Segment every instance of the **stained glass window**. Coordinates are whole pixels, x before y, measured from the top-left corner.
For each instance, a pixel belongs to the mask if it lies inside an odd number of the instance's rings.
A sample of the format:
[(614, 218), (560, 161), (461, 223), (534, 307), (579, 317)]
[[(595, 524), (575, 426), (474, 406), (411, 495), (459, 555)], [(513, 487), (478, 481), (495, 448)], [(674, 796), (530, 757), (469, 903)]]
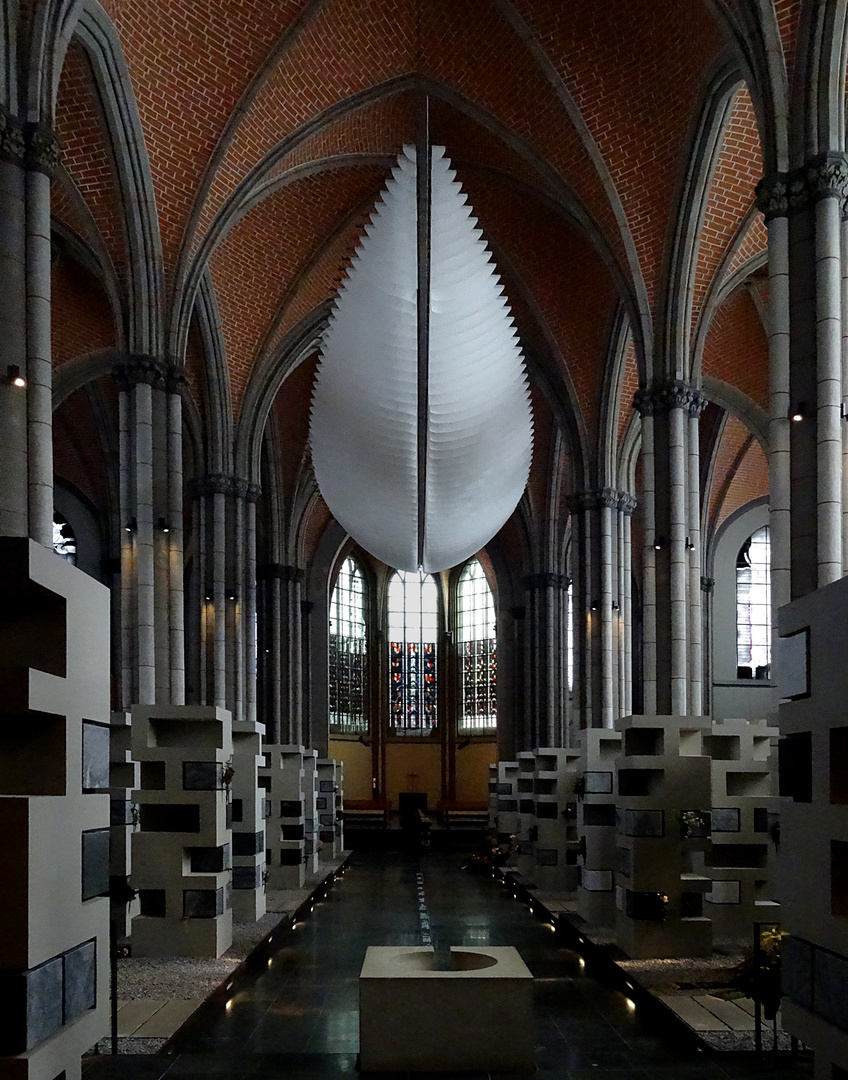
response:
[(369, 729), (365, 706), (367, 685), (367, 652), (363, 576), (355, 561), (349, 557), (341, 567), (330, 604), (329, 649), (329, 694), (330, 730), (335, 733), (364, 733)]
[(394, 734), (428, 735), (437, 722), (437, 671), (436, 658), (438, 615), (438, 590), (433, 577), (422, 573), (397, 571), (390, 580), (388, 594), (389, 644), (390, 651), (389, 724)]
[(59, 514), (54, 512), (53, 523), (53, 548), (54, 552), (73, 564), (76, 564), (77, 551), (76, 540), (73, 530), (67, 520)]
[(467, 564), (460, 577), (457, 589), (457, 619), (461, 706), (458, 730), (466, 732), (489, 730), (497, 725), (497, 662), (494, 600), (482, 567), (476, 559)]
[(771, 630), (770, 563), (770, 546), (769, 527), (765, 526), (756, 532), (742, 545), (737, 558), (736, 580), (737, 590), (737, 671), (741, 677), (769, 678)]

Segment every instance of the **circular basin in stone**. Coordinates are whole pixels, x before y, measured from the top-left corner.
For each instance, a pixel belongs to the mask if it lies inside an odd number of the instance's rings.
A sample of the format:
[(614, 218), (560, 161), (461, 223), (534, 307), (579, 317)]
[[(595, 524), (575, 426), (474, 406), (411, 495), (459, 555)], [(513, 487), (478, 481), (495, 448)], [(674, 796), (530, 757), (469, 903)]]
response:
[[(453, 950), (450, 954), (450, 967), (446, 970), (455, 971), (471, 971), (485, 969), (495, 966), (498, 962), (497, 958), (489, 955), (458, 950)], [(435, 966), (435, 954), (425, 952), (415, 952), (403, 954), (397, 957), (397, 963), (421, 972), (430, 972), (438, 970)]]

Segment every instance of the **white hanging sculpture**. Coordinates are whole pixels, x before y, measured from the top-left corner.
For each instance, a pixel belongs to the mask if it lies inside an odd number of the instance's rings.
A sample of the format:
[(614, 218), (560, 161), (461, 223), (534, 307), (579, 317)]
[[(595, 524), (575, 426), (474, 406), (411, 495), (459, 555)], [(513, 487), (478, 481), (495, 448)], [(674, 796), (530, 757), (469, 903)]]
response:
[[(421, 197), (414, 147), (405, 147), (358, 247), (325, 332), (312, 402), (310, 438), (313, 464), (320, 491), (336, 519), (360, 545), (393, 568), (431, 572), (453, 567), (483, 547), (510, 517), (527, 484), (532, 454), (532, 415), (524, 361), (500, 282), (479, 228), (442, 147), (431, 149), (429, 255), (426, 259), (427, 230), (419, 228)], [(429, 279), (429, 303), (420, 309), (417, 301), (419, 281)], [(423, 253), (426, 277), (420, 277)]]

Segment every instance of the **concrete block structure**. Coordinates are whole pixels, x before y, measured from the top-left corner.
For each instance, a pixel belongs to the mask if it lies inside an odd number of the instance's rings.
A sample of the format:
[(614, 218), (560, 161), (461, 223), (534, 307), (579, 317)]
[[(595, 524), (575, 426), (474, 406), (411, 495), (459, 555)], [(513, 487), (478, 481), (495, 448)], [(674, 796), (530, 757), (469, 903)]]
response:
[(232, 723), (229, 711), (214, 706), (135, 706), (132, 711), (132, 755), (140, 764), (140, 787), (132, 794), (139, 807), (139, 827), (132, 837), (133, 884), (139, 891), (140, 912), (132, 921), (133, 956), (219, 956), (232, 944), (232, 810), (227, 772), (233, 757)]
[[(111, 713), (110, 738), (110, 797), (111, 803), (110, 846), (110, 875), (113, 880), (129, 883), (131, 872), (131, 838), (137, 819), (137, 808), (131, 798), (132, 793), (139, 785), (139, 765), (132, 759), (130, 714), (124, 711)], [(122, 897), (112, 900), (111, 915), (119, 942), (131, 935), (131, 921), (139, 912), (138, 896), (126, 903)]]
[(712, 925), (703, 914), (703, 895), (712, 883), (703, 873), (697, 873), (695, 855), (707, 845), (709, 836), (710, 760), (703, 751), (703, 735), (709, 732), (709, 721), (701, 717), (643, 715), (627, 717), (621, 722), (622, 752), (616, 762), (615, 788), (617, 821), (616, 873), (616, 938), (619, 945), (632, 958), (695, 956), (708, 955), (712, 950)]
[(535, 812), (534, 789), (535, 755), (533, 751), (527, 751), (517, 754), (518, 770), (516, 784), (518, 809), (514, 864), (518, 872), (529, 881), (534, 880), (534, 871), (535, 863), (534, 846), (537, 832)]
[(517, 837), (520, 831), (518, 779), (519, 775), (519, 761), (497, 761), (496, 804), (497, 808), (496, 825), (500, 842), (506, 842), (511, 835)]
[(317, 778), (316, 809), (319, 846), (319, 860), (328, 861), (338, 856), (343, 849), (343, 829), (342, 818), (338, 815), (343, 809), (343, 767), (341, 763), (330, 758), (317, 758)]
[(254, 724), (243, 722), (233, 723), (233, 775), (230, 784), (233, 808), (232, 817), (232, 904), (234, 921), (247, 923), (256, 921), (264, 915), (266, 910), (266, 896), (264, 879), (266, 846), (265, 827), (266, 800), (258, 785), (258, 768), (261, 761), (261, 734)]
[(303, 748), (303, 780), (302, 795), (304, 810), (304, 851), (305, 869), (307, 876), (313, 876), (318, 873), (319, 857), (319, 828), (317, 808), (318, 789), (319, 785), (317, 760), (318, 756), (317, 751)]
[(780, 864), (782, 925), (789, 935), (782, 946), (783, 1028), (814, 1049), (816, 1080), (844, 1077), (848, 1068), (848, 720), (845, 703), (848, 696), (848, 673), (844, 664), (848, 645), (848, 579), (843, 578), (782, 608), (779, 621), (783, 696), (779, 712), (780, 732), (781, 854)]
[(535, 751), (533, 783), (535, 825), (532, 878), (539, 888), (568, 893), (576, 891), (579, 879), (578, 858), (579, 852), (576, 785), (581, 774), (581, 753), (577, 750), (558, 748), (542, 748)]
[(614, 879), (616, 847), (616, 811), (614, 790), (615, 762), (621, 751), (621, 734), (615, 730), (593, 728), (579, 732), (582, 772), (582, 790), (577, 801), (577, 830), (580, 848), (579, 866), (580, 872), (577, 893), (577, 911), (588, 923), (610, 928), (615, 925), (615, 902)]
[(704, 896), (704, 913), (713, 921), (713, 938), (734, 938), (749, 941), (754, 921), (780, 921), (780, 907), (775, 898), (777, 894), (775, 838), (779, 835), (779, 801), (777, 797), (777, 728), (762, 720), (727, 719), (713, 722), (709, 733), (703, 736), (704, 749), (711, 757), (711, 844), (704, 854), (704, 873), (713, 883)]
[(272, 889), (297, 889), (303, 886), (306, 874), (304, 784), (304, 748), (297, 745), (264, 743), (263, 762), (259, 769), (259, 782), (264, 798), (270, 802), (270, 814), (266, 822), (266, 865), (268, 887)]
[(0, 1026), (0, 1073), (7, 1080), (79, 1080), (81, 1055), (105, 1034), (108, 1025), (109, 873), (109, 596), (105, 588), (40, 545), (25, 538), (0, 538), (0, 557), (6, 570), (0, 579), (0, 863), (4, 867), (0, 897), (0, 998), (3, 1020)]

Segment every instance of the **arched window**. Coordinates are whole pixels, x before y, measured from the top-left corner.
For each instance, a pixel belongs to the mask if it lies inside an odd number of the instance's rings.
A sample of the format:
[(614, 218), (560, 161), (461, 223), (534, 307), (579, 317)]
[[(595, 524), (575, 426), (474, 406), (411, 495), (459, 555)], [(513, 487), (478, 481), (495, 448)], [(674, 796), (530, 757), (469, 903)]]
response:
[(368, 731), (368, 720), (365, 709), (367, 682), (367, 651), (363, 575), (353, 558), (347, 558), (341, 567), (330, 604), (329, 639), (329, 720), (331, 733), (362, 733)]
[(476, 559), (467, 564), (460, 577), (457, 588), (457, 622), (460, 678), (460, 707), (458, 730), (466, 732), (482, 731), (494, 728), (497, 722), (496, 641), (495, 613), (493, 597), (481, 565)]
[(737, 675), (742, 678), (768, 679), (769, 674), (771, 634), (770, 561), (769, 527), (765, 526), (754, 533), (741, 547), (737, 558), (736, 571), (737, 611)]
[(61, 515), (54, 511), (53, 522), (53, 540), (52, 544), (54, 552), (71, 563), (76, 564), (77, 551), (76, 538), (72, 528), (67, 520)]
[(393, 734), (427, 735), (437, 722), (437, 690), (436, 652), (438, 617), (438, 590), (433, 577), (419, 572), (397, 571), (390, 580), (388, 592), (388, 614), (390, 653), (389, 724)]
[(568, 692), (572, 692), (574, 688), (574, 641), (573, 582), (568, 582), (566, 598), (566, 663)]

